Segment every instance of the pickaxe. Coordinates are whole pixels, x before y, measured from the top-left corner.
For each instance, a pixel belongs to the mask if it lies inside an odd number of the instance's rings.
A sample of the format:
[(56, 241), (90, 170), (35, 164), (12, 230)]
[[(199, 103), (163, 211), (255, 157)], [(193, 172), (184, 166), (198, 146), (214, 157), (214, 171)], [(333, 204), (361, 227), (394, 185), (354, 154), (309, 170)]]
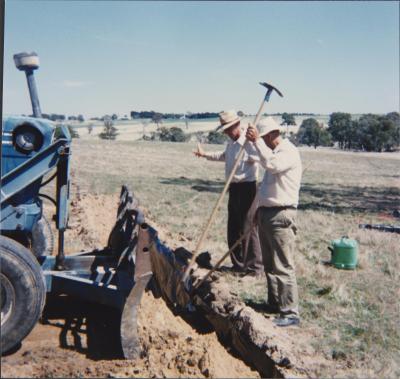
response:
[[(191, 269), (196, 259), (200, 252), (200, 249), (204, 240), (206, 237), (211, 225), (226, 193), (228, 189), (239, 163), (242, 158), (247, 140), (241, 147), (238, 154), (231, 172), (226, 182), (223, 190), (213, 210), (200, 238), (190, 261), (182, 277), (182, 281), (187, 289), (187, 279)], [(275, 87), (265, 82), (260, 82), (261, 85), (267, 88), (267, 91), (262, 101), (261, 105), (253, 122), (254, 125), (256, 126), (260, 120), (265, 103), (268, 102), (273, 91), (277, 92), (279, 96), (283, 97), (282, 93)], [(212, 270), (213, 272), (222, 263), (221, 259), (217, 264)], [(238, 240), (234, 245), (238, 244)], [(224, 256), (226, 259), (227, 254)], [(244, 238), (242, 236), (241, 240)]]

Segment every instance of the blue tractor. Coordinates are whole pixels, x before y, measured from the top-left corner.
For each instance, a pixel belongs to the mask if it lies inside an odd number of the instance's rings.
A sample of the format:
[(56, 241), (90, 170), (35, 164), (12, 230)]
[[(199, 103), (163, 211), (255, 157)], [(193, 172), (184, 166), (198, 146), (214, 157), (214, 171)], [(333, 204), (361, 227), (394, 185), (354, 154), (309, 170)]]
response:
[[(42, 118), (33, 71), (39, 68), (39, 60), (36, 53), (22, 53), (14, 55), (15, 66), (26, 74), (33, 110), (33, 117), (7, 117), (2, 120), (0, 245), (1, 271), (1, 352), (6, 352), (18, 345), (30, 332), (39, 320), (46, 301), (46, 295), (68, 295), (120, 309), (120, 335), (122, 352), (126, 358), (136, 357), (139, 352), (136, 321), (137, 309), (142, 295), (152, 275), (148, 247), (149, 241), (148, 230), (136, 199), (126, 186), (122, 187), (115, 226), (111, 231), (107, 246), (102, 249), (68, 255), (64, 255), (64, 234), (68, 226), (68, 217), (70, 178), (71, 136), (66, 126), (57, 127), (53, 122)], [(58, 234), (57, 243), (57, 253), (53, 255), (54, 242), (49, 221), (43, 216), (43, 199), (52, 202), (55, 210), (53, 220)], [(41, 193), (41, 189), (55, 180), (55, 193), (52, 197)]]

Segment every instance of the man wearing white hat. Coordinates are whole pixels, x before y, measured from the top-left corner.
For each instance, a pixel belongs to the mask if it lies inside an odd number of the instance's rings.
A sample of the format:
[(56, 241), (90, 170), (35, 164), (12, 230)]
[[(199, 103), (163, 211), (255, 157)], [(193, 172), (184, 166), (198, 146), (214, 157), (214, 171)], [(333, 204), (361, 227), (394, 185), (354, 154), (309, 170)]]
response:
[[(228, 215), (228, 243), (229, 249), (238, 240), (243, 233), (247, 214), (256, 194), (258, 170), (258, 153), (252, 143), (246, 143), (243, 157), (238, 166), (229, 188)], [(245, 133), (240, 124), (240, 119), (235, 110), (230, 110), (219, 113), (220, 124), (216, 129), (229, 136), (229, 141), (224, 151), (213, 153), (206, 153), (198, 144), (198, 150), (194, 152), (196, 156), (205, 158), (212, 161), (224, 161), (226, 178), (228, 178), (231, 172), (241, 147), (246, 142)], [(244, 272), (250, 275), (263, 275), (263, 268), (261, 250), (257, 231), (256, 227), (251, 233), (249, 240), (244, 242), (233, 251), (231, 256), (234, 271)]]
[(279, 312), (280, 316), (273, 321), (279, 326), (297, 325), (300, 321), (298, 307), (298, 291), (293, 258), (296, 229), (296, 217), (302, 172), (302, 165), (298, 149), (287, 139), (283, 139), (280, 135), (280, 127), (270, 116), (260, 121), (257, 126), (259, 130), (253, 126), (249, 126), (246, 136), (249, 141), (253, 142), (259, 156), (261, 166), (265, 168), (265, 174), (260, 186), (257, 200), (258, 206), (256, 217), (257, 221), (265, 271), (267, 277), (268, 291), (268, 303), (266, 308), (273, 312)]

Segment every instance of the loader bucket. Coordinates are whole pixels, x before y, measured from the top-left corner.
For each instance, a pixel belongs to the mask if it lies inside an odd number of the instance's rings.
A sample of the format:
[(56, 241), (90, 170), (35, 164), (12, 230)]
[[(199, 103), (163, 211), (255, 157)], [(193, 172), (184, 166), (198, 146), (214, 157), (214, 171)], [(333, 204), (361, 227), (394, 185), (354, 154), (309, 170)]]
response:
[[(40, 258), (48, 293), (59, 295), (70, 295), (88, 302), (102, 304), (119, 309), (121, 313), (120, 324), (120, 337), (122, 352), (125, 359), (133, 359), (137, 357), (140, 353), (137, 325), (138, 308), (143, 294), (152, 275), (149, 248), (149, 227), (144, 222), (144, 218), (138, 207), (138, 201), (125, 185), (121, 191), (116, 222), (110, 234), (107, 245), (104, 249), (70, 255), (66, 255), (62, 270), (56, 270), (55, 256), (44, 256)], [(101, 313), (97, 316), (101, 319)]]
[(138, 207), (138, 201), (128, 189), (125, 185), (121, 190), (116, 223), (110, 234), (108, 246), (113, 255), (118, 259), (116, 269), (123, 269), (126, 265), (133, 270), (134, 283), (126, 297), (122, 309), (120, 331), (122, 351), (125, 359), (134, 359), (138, 357), (140, 353), (140, 349), (137, 326), (137, 322), (138, 308), (140, 304), (143, 293), (152, 275), (149, 251), (149, 237), (148, 226), (144, 222), (144, 218)]

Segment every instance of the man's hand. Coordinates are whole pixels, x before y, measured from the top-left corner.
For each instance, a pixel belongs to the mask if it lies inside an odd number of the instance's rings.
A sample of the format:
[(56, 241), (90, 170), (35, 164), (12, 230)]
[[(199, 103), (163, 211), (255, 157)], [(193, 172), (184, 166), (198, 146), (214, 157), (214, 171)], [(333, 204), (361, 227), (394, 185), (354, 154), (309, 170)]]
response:
[(246, 137), (249, 141), (254, 142), (259, 138), (259, 133), (257, 129), (254, 125), (250, 124), (249, 124), (247, 129), (246, 136)]
[(199, 142), (197, 145), (197, 150), (193, 152), (195, 156), (200, 157), (205, 157), (205, 152), (202, 148)]
[(250, 164), (258, 163), (259, 162), (259, 158), (254, 156), (248, 156), (247, 160), (246, 162)]

